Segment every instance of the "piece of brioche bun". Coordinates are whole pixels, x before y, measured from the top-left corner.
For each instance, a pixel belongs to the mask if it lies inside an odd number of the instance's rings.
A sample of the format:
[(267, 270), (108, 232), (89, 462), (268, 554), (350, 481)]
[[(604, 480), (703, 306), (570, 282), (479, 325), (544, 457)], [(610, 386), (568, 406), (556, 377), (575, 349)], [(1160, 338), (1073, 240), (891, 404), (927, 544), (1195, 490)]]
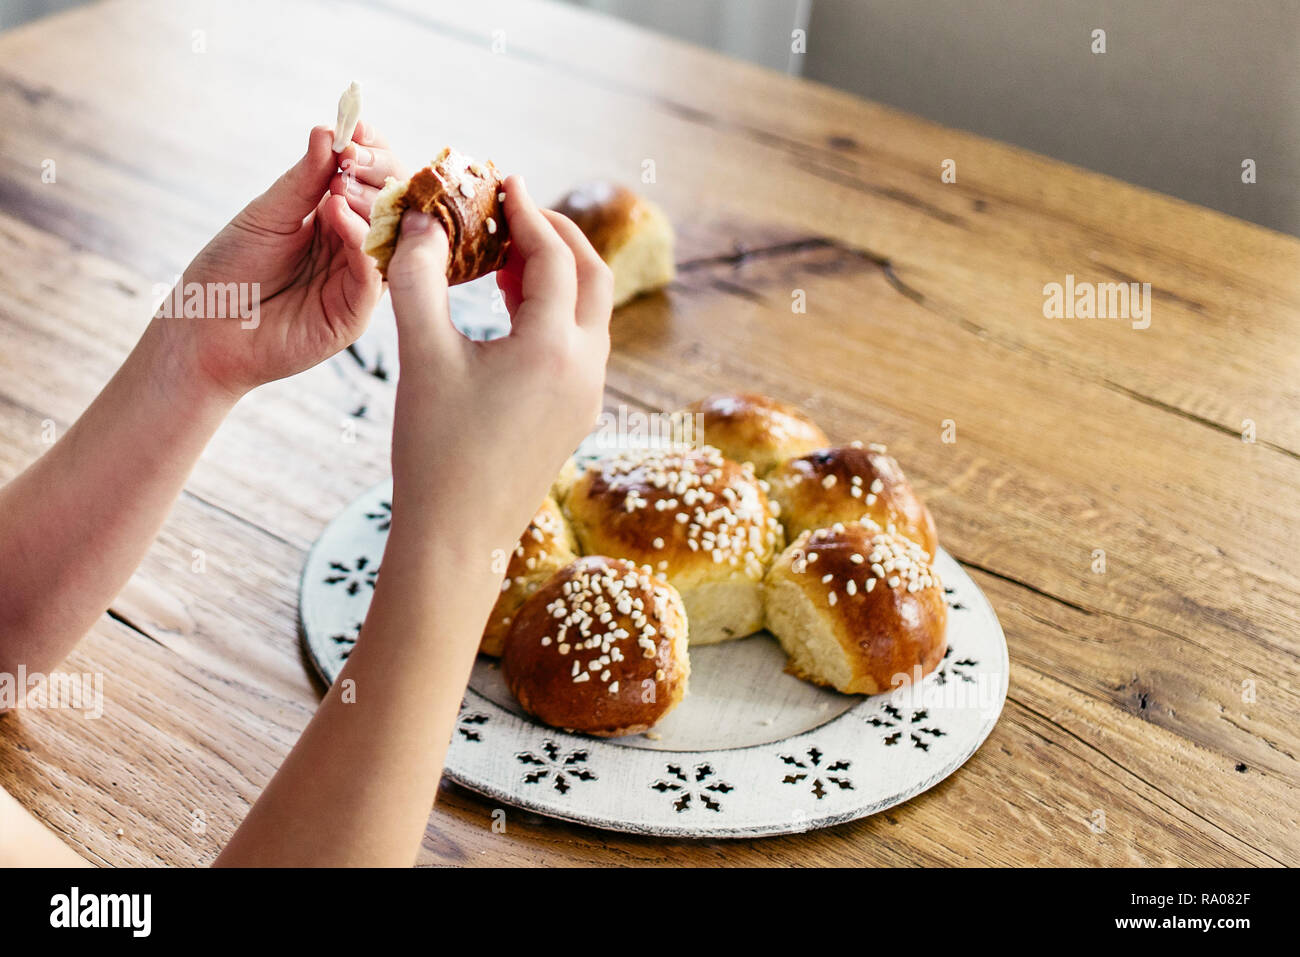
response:
[(689, 672), (687, 616), (676, 589), (628, 561), (588, 555), (561, 569), (522, 605), (509, 631), (502, 660), (502, 672), (508, 687), (525, 710), (548, 725), (598, 736), (616, 736), (643, 732), (656, 724), (678, 704), (686, 693)]
[(372, 206), (369, 231), (363, 242), (363, 250), (376, 260), (381, 275), (385, 276), (398, 239), (402, 215), (410, 207), (431, 215), (446, 231), (449, 244), (447, 279), (449, 285), (464, 283), (498, 270), (506, 260), (509, 242), (507, 221), (501, 201), (502, 177), (490, 160), (481, 163), (445, 147), (433, 162), (403, 182), (389, 176)]
[(942, 584), (920, 545), (902, 536), (885, 532), (867, 520), (803, 532), (777, 560), (765, 580), (766, 621), (769, 631), (776, 636), (789, 657), (788, 670), (799, 677), (851, 694), (877, 694), (934, 671), (946, 652), (947, 605)]

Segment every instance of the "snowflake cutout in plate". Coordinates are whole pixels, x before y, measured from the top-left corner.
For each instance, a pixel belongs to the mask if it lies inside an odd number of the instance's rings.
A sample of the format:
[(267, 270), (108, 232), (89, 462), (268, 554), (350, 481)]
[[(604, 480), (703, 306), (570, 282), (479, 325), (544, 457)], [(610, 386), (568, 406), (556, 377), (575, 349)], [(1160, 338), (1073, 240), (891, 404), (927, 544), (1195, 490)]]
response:
[(718, 796), (731, 792), (735, 787), (720, 779), (716, 779), (716, 773), (710, 764), (697, 764), (691, 774), (686, 773), (679, 764), (667, 764), (666, 771), (674, 780), (659, 779), (650, 785), (651, 789), (664, 793), (675, 794), (673, 807), (679, 814), (686, 811), (695, 804), (717, 813), (722, 809)]
[(833, 785), (842, 790), (854, 790), (852, 782), (847, 773), (852, 763), (842, 758), (823, 766), (824, 753), (815, 747), (811, 747), (800, 756), (781, 754), (780, 759), (787, 765), (801, 769), (797, 772), (791, 772), (782, 777), (782, 783), (796, 785), (806, 781), (810, 782), (810, 791), (818, 800), (822, 800), (830, 792), (827, 785)]
[(392, 506), (390, 501), (382, 499), (374, 511), (367, 512), (365, 516), (366, 518), (376, 522), (376, 527), (378, 531), (387, 531), (391, 529), (392, 511)]
[(572, 786), (572, 781), (584, 782), (597, 780), (597, 776), (586, 767), (589, 752), (584, 749), (573, 750), (561, 758), (559, 746), (553, 741), (547, 740), (543, 743), (541, 755), (530, 752), (521, 752), (515, 756), (520, 763), (533, 766), (535, 770), (527, 771), (523, 776), (523, 783), (528, 784), (538, 784), (550, 778), (554, 790), (562, 794), (568, 793)]
[[(879, 712), (863, 719), (873, 727), (887, 729), (883, 741), (886, 746), (895, 746), (901, 741), (905, 732), (904, 728), (920, 724), (930, 718), (927, 709), (912, 709), (909, 717), (905, 717), (903, 711), (891, 704), (884, 704)], [(935, 726), (922, 726), (906, 732), (913, 746), (923, 751), (928, 751), (931, 743), (924, 735), (934, 738), (946, 736), (946, 732)]]
[(338, 655), (340, 660), (346, 661), (358, 641), (362, 622), (356, 622), (349, 631), (334, 634), (330, 636), (330, 641), (340, 648)]
[(482, 741), (481, 727), (490, 720), (490, 716), (485, 713), (467, 710), (465, 702), (462, 701), (457, 721), (456, 731), (467, 741), (476, 742)]
[(323, 580), (326, 585), (343, 585), (346, 592), (354, 596), (359, 593), (363, 584), (374, 590), (380, 566), (370, 567), (370, 558), (364, 555), (357, 558), (351, 565), (335, 561), (328, 563), (332, 573)]
[(953, 647), (949, 646), (946, 650), (942, 660), (932, 679), (936, 685), (943, 685), (955, 677), (966, 682), (974, 683), (977, 679), (969, 672), (978, 666), (979, 662), (968, 657), (953, 660)]

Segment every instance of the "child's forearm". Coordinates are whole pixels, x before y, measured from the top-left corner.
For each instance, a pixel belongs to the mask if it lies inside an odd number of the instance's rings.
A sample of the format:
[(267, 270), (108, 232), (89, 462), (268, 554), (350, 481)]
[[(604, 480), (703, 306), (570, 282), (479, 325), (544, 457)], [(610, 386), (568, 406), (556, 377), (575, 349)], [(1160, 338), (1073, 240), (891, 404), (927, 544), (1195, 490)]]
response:
[(519, 179), (511, 176), (504, 188), (512, 257), (497, 277), (513, 321), (510, 337), (488, 345), (465, 340), (450, 322), (446, 284), (449, 239), (427, 214), (406, 211), (387, 276), (398, 326), (401, 375), (396, 397), (393, 454), (394, 492), (391, 531), (369, 613), (351, 656), (306, 731), (218, 860), (219, 864), (344, 864), (409, 865), (415, 859), (482, 630), (499, 592), (501, 573), (494, 570), (493, 553), (509, 553), (564, 460), (590, 427), (600, 407), (613, 277), (573, 222), (539, 211)]
[(2, 788), (0, 788), (0, 868), (21, 867), (82, 867), (90, 865)]
[(224, 866), (409, 866), (414, 862), (436, 792), (445, 755), (482, 631), (498, 591), (500, 577), (491, 572), (491, 550), (502, 545), (460, 535), (454, 518), (408, 512), (395, 500), (393, 528), (370, 609), (358, 644), (303, 735), (217, 861)]
[(0, 650), (0, 673), (13, 673), (21, 663), (30, 671), (47, 671), (59, 663), (107, 607), (135, 569), (164, 520), (200, 453), (235, 401), (235, 396), (209, 386), (166, 347), (161, 321), (156, 319), (118, 372), (72, 428), (38, 461), (0, 490)]

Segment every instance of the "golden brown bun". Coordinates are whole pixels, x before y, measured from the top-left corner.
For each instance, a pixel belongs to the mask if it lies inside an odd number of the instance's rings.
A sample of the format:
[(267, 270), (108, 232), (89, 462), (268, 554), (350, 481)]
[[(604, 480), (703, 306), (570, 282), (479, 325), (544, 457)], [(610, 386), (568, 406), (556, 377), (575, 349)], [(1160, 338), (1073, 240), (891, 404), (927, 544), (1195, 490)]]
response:
[(522, 604), (553, 574), (576, 558), (576, 545), (570, 528), (556, 502), (548, 496), (540, 507), (512, 551), (502, 587), (480, 642), (480, 652), (499, 657), (515, 613)]
[(372, 207), (369, 231), (363, 243), (363, 250), (376, 259), (380, 273), (385, 276), (398, 239), (401, 216), (409, 207), (429, 214), (445, 228), (449, 243), (447, 275), (449, 285), (464, 283), (497, 270), (505, 263), (509, 243), (507, 221), (498, 197), (502, 187), (502, 177), (490, 161), (480, 163), (445, 147), (433, 162), (404, 182), (389, 177)]
[(775, 562), (765, 582), (767, 624), (789, 656), (788, 670), (799, 677), (849, 693), (874, 694), (893, 689), (898, 674), (910, 681), (935, 669), (946, 651), (947, 606), (941, 581), (918, 544), (896, 534), (885, 533), (870, 524), (858, 522), (803, 533)]
[(895, 460), (886, 453), (884, 446), (856, 443), (812, 452), (787, 461), (768, 474), (769, 494), (779, 505), (779, 514), (789, 540), (810, 529), (825, 527), (838, 522), (851, 523), (866, 515), (887, 530), (892, 526), (899, 532), (919, 543), (932, 558), (936, 554), (937, 536), (932, 517), (912, 488)]
[(570, 457), (565, 463), (556, 477), (553, 481), (550, 493), (557, 503), (563, 505), (580, 471), (575, 458)]
[(673, 255), (674, 235), (671, 223), (659, 207), (626, 188), (608, 182), (598, 181), (582, 185), (563, 196), (554, 208), (577, 224), (614, 274), (614, 306), (618, 306), (639, 294), (668, 285), (676, 275)]
[(548, 725), (599, 736), (613, 736), (643, 732), (661, 720), (685, 696), (689, 672), (687, 620), (680, 596), (670, 585), (657, 581), (629, 561), (589, 555), (570, 564), (547, 581), (521, 608), (508, 635), (502, 662), (503, 677), (522, 707)]
[(564, 504), (583, 553), (623, 556), (665, 577), (681, 594), (690, 619), (692, 644), (709, 644), (747, 635), (762, 628), (761, 579), (782, 544), (781, 529), (751, 468), (726, 459), (714, 448), (687, 450), (638, 450), (623, 452), (591, 463), (575, 482)]
[(685, 412), (699, 414), (700, 442), (717, 448), (728, 458), (738, 462), (751, 462), (759, 476), (764, 476), (781, 461), (829, 446), (830, 441), (822, 430), (804, 413), (796, 407), (762, 395), (751, 393), (718, 393), (691, 404)]

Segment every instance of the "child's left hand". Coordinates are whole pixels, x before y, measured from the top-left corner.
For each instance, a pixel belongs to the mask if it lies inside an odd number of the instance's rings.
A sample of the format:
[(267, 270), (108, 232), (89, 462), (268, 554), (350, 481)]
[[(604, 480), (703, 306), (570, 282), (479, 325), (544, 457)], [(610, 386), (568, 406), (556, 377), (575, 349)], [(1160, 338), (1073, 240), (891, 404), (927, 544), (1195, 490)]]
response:
[(202, 250), (186, 270), (181, 282), (207, 289), (238, 282), (247, 296), (258, 283), (257, 315), (243, 320), (234, 309), (230, 318), (155, 318), (153, 331), (160, 335), (179, 372), (236, 398), (261, 384), (306, 370), (343, 349), (361, 335), (382, 292), (382, 281), (373, 260), (360, 249), (368, 228), (371, 203), (387, 176), (404, 177), (385, 141), (367, 124), (359, 123), (351, 143), (338, 155), (332, 151), (333, 130), (318, 126), (311, 131), (306, 154), (263, 194), (252, 201)]

